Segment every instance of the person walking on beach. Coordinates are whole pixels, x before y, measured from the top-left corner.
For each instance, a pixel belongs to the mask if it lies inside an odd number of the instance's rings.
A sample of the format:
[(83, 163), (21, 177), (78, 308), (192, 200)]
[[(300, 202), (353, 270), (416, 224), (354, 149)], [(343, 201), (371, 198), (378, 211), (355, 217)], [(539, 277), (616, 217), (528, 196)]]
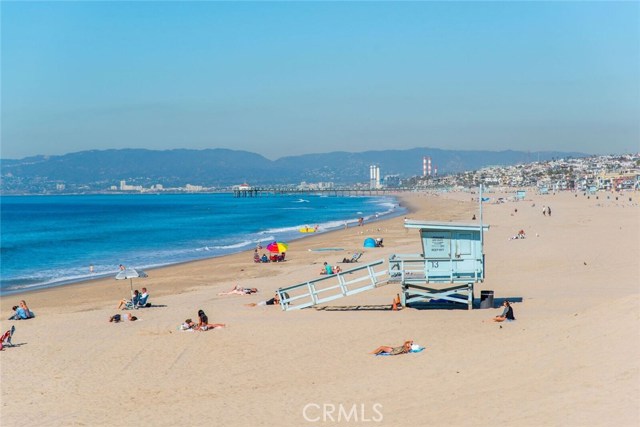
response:
[(551, 214), (551, 209), (549, 205), (547, 208), (547, 214), (550, 218)]
[(542, 210), (543, 216), (546, 216), (547, 210), (546, 206), (543, 206)]

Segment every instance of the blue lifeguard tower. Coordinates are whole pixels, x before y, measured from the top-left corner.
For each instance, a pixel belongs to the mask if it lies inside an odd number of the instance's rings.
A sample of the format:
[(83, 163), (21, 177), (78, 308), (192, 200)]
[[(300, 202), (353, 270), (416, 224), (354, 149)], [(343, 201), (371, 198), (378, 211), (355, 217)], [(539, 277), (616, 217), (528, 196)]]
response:
[(389, 259), (389, 271), (390, 279), (400, 282), (402, 288), (401, 301), (403, 306), (419, 303), (441, 302), (451, 304), (464, 304), (469, 309), (473, 309), (473, 284), (484, 281), (485, 271), (485, 262), (483, 250), (483, 232), (489, 229), (489, 225), (443, 222), (405, 220), (404, 227), (419, 230), (422, 246), (422, 254), (394, 254)]
[(518, 190), (516, 193), (516, 199), (517, 201), (521, 201), (525, 199), (526, 195), (526, 191), (522, 190)]

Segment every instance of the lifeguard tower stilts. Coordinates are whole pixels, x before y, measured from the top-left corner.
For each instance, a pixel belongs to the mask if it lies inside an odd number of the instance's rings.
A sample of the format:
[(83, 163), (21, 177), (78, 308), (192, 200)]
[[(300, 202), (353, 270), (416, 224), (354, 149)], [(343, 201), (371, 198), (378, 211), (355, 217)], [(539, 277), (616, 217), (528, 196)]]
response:
[(423, 250), (421, 254), (394, 254), (389, 259), (389, 272), (390, 280), (400, 283), (402, 287), (401, 302), (404, 307), (417, 303), (438, 302), (460, 304), (466, 305), (468, 310), (473, 308), (474, 284), (484, 280), (485, 270), (485, 262), (483, 250), (483, 232), (489, 229), (489, 225), (446, 222), (419, 221), (406, 219), (404, 227), (419, 230)]

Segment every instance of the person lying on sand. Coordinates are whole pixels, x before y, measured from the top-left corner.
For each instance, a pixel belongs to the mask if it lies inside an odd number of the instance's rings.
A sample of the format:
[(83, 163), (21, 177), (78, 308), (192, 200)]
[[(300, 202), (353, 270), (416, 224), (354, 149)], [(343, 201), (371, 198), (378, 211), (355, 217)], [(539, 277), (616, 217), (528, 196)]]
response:
[(502, 322), (506, 320), (515, 320), (513, 310), (508, 300), (503, 301), (503, 306), (504, 308), (502, 314), (491, 319), (495, 322)]
[(219, 294), (217, 295), (231, 295), (235, 294), (242, 295), (248, 295), (259, 292), (257, 288), (248, 288), (240, 287), (239, 285), (235, 285), (230, 291), (217, 293)]
[(280, 303), (280, 299), (278, 293), (275, 293), (275, 296), (269, 300), (265, 301), (261, 301), (257, 303), (253, 303), (245, 304), (245, 306), (252, 307), (260, 306), (275, 305), (279, 305)]
[(195, 329), (197, 325), (192, 321), (193, 320), (189, 318), (184, 321), (184, 322), (180, 327), (181, 330), (188, 330)]
[(109, 322), (118, 323), (125, 320), (134, 321), (138, 320), (138, 318), (134, 316), (131, 315), (131, 313), (128, 313), (125, 315), (123, 320), (123, 315), (117, 314), (114, 315), (109, 318)]
[(402, 346), (395, 347), (387, 346), (381, 346), (369, 354), (373, 354), (377, 355), (382, 354), (396, 355), (403, 354), (407, 353), (411, 351), (411, 347), (413, 344), (413, 340), (406, 340)]
[(225, 324), (217, 323), (212, 324), (208, 323), (208, 318), (206, 314), (205, 314), (203, 310), (199, 310), (198, 313), (199, 322), (198, 323), (194, 329), (197, 330), (202, 331), (206, 331), (210, 329), (220, 328), (224, 328), (226, 326)]

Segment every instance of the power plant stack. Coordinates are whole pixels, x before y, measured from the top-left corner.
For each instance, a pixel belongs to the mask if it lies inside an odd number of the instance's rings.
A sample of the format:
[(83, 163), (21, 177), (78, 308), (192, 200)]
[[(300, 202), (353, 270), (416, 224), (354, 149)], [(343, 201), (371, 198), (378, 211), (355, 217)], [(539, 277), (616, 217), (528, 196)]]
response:
[(380, 188), (380, 171), (379, 167), (375, 165), (371, 165), (370, 168), (370, 189), (376, 189)]

